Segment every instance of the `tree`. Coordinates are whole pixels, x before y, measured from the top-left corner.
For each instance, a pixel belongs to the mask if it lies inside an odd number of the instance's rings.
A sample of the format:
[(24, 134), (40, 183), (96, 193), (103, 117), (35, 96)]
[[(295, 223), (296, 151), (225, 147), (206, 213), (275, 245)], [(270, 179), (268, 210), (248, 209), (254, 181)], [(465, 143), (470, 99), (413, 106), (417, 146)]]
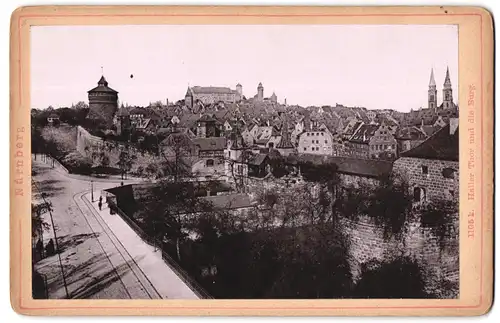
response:
[(43, 219), (42, 215), (50, 210), (52, 206), (50, 202), (45, 202), (37, 204), (31, 204), (31, 215), (32, 221), (31, 225), (32, 231), (32, 237), (36, 237), (37, 235), (41, 234), (45, 231), (50, 229), (50, 225)]
[(74, 172), (84, 174), (90, 174), (91, 172), (92, 165), (92, 161), (89, 157), (84, 156), (78, 152), (72, 152), (65, 156), (62, 161), (63, 161), (64, 165), (72, 172)]
[(377, 187), (368, 194), (368, 206), (366, 212), (368, 216), (372, 217), (377, 225), (383, 229), (385, 239), (389, 239), (393, 237), (399, 241), (404, 242), (403, 235), (408, 228), (409, 221), (412, 215), (412, 198), (410, 194), (407, 182), (403, 180), (390, 175), (381, 177)]
[(136, 156), (130, 154), (129, 150), (124, 150), (120, 152), (119, 159), (117, 163), (121, 171), (121, 179), (124, 179), (124, 174), (126, 178), (126, 174), (132, 169), (133, 164), (136, 159)]
[(36, 159), (36, 155), (42, 153), (45, 145), (44, 139), (42, 135), (41, 128), (41, 127), (32, 124), (31, 129), (31, 150), (34, 155), (35, 153), (35, 161)]
[(100, 166), (104, 168), (109, 167), (110, 163), (110, 161), (109, 157), (105, 152), (101, 152), (99, 157), (100, 162)]
[(163, 144), (164, 148), (162, 152), (163, 159), (161, 165), (162, 172), (163, 176), (170, 178), (173, 182), (177, 183), (186, 177), (192, 176), (190, 158), (193, 153), (193, 147), (192, 142), (186, 134), (180, 133), (172, 133), (164, 140)]
[(147, 178), (154, 179), (161, 177), (160, 171), (158, 165), (155, 163), (151, 163), (145, 168), (144, 172)]
[[(337, 223), (337, 205), (336, 200), (339, 194), (338, 193), (340, 181), (340, 177), (338, 173), (338, 165), (329, 162), (316, 165), (310, 162), (306, 162), (298, 164), (304, 179), (310, 182), (317, 183), (319, 189), (318, 193), (322, 198), (323, 203), (329, 201), (330, 205), (329, 220), (333, 227), (336, 227)], [(328, 192), (329, 196), (324, 195), (326, 190)]]
[(89, 105), (83, 101), (80, 101), (78, 102), (74, 105), (74, 108), (77, 110), (82, 110), (89, 109)]
[(186, 238), (185, 226), (191, 222), (194, 215), (204, 212), (209, 212), (213, 210), (210, 203), (198, 198), (195, 194), (195, 188), (193, 182), (174, 182), (164, 179), (153, 187), (148, 195), (143, 199), (144, 209), (141, 213), (141, 220), (144, 225), (147, 232), (156, 239), (163, 243), (165, 240), (174, 242), (176, 247), (177, 259), (181, 262), (180, 245), (181, 241)]
[(281, 157), (277, 157), (275, 158), (271, 158), (269, 164), (271, 168), (271, 172), (274, 177), (277, 178), (281, 178), (285, 176), (289, 175), (290, 172), (285, 163), (285, 160)]

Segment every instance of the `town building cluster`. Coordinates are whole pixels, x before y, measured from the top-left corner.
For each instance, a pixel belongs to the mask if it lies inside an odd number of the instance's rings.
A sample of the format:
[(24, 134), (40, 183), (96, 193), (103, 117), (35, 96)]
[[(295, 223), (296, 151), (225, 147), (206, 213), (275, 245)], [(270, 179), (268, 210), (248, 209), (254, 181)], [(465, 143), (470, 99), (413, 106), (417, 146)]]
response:
[[(173, 143), (184, 142), (193, 172), (207, 179), (224, 178), (235, 185), (236, 178), (269, 177), (273, 157), (280, 156), (292, 164), (298, 160), (307, 160), (313, 163), (332, 162), (339, 166), (339, 172), (349, 177), (376, 178), (397, 168), (403, 173), (413, 174), (415, 166), (420, 170), (419, 176), (413, 176), (416, 199), (421, 200), (433, 192), (432, 186), (444, 177), (448, 181), (452, 178), (458, 186), (458, 158), (458, 106), (453, 100), (451, 80), (447, 69), (443, 86), (443, 102), (438, 105), (436, 82), (432, 69), (428, 91), (428, 106), (406, 112), (387, 110), (372, 110), (362, 107), (350, 107), (339, 104), (334, 106), (304, 107), (279, 102), (275, 92), (269, 97), (264, 97), (264, 86), (259, 82), (256, 95), (245, 96), (242, 84), (237, 84), (235, 90), (225, 87), (188, 86), (184, 99), (176, 102), (160, 102), (144, 107), (118, 105), (118, 92), (110, 88), (104, 76), (99, 80), (97, 87), (89, 91), (89, 118), (101, 121), (118, 137), (141, 142), (155, 137), (156, 148), (166, 155), (174, 153)], [(448, 170), (430, 170), (433, 160), (442, 160), (443, 167)], [(450, 197), (456, 193), (455, 189), (443, 188), (439, 195)]]

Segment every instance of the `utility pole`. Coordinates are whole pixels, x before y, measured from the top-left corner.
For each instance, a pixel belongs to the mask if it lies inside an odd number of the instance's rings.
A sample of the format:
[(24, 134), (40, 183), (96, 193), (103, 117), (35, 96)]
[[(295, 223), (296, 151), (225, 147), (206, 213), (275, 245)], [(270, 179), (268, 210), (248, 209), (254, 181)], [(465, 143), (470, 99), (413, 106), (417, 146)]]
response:
[(94, 202), (93, 187), (93, 180), (91, 180), (91, 198), (92, 202)]

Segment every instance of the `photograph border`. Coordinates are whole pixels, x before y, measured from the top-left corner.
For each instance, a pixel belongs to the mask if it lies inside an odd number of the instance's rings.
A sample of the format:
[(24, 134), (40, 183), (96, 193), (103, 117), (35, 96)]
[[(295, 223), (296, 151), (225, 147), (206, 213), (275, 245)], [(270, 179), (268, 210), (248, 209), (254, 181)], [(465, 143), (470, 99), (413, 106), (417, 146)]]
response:
[[(320, 7), (198, 6), (35, 6), (18, 8), (11, 16), (10, 66), (10, 208), (11, 256), (11, 303), (16, 312), (29, 315), (159, 315), (196, 316), (203, 315), (236, 316), (313, 316), (339, 315), (343, 316), (386, 315), (396, 316), (405, 315), (482, 315), (491, 308), (493, 291), (493, 24), (491, 14), (483, 8), (471, 7)], [(30, 27), (44, 25), (120, 25), (125, 24), (201, 24), (231, 25), (236, 24), (419, 24), (457, 24), (459, 32), (459, 100), (462, 111), (459, 122), (463, 130), (460, 135), (460, 298), (453, 300), (365, 300), (195, 300), (70, 300), (33, 300), (31, 294), (29, 242), (30, 223), (28, 217), (31, 194), (31, 160), (29, 127), (30, 93)]]

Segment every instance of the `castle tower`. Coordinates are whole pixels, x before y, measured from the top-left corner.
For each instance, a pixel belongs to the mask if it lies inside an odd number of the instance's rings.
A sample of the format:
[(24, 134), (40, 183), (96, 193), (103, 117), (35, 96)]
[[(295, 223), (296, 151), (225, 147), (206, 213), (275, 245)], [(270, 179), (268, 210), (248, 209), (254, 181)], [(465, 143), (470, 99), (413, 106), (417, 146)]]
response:
[(447, 66), (447, 69), (444, 83), (443, 88), (443, 108), (445, 109), (453, 107), (453, 103), (452, 86), (449, 74), (449, 69)]
[(277, 97), (275, 93), (274, 91), (270, 98), (271, 102), (276, 103), (277, 103)]
[(240, 100), (243, 99), (242, 86), (239, 82), (236, 86), (236, 90), (239, 95), (239, 98)]
[(259, 83), (257, 89), (257, 100), (262, 101), (264, 98), (264, 88), (262, 84), (263, 83)]
[(131, 125), (130, 120), (130, 116), (128, 110), (122, 106), (118, 111), (117, 114), (117, 135), (122, 136), (126, 136), (129, 134)]
[(193, 107), (194, 102), (193, 93), (189, 85), (185, 96), (185, 104), (188, 108), (192, 109)]
[(433, 69), (431, 69), (431, 73), (429, 85), (428, 94), (428, 108), (434, 110), (438, 109), (437, 108), (437, 92)]
[(88, 91), (89, 107), (89, 112), (87, 118), (96, 122), (101, 122), (108, 126), (111, 126), (113, 122), (113, 119), (118, 108), (118, 92), (109, 87), (107, 82), (104, 76), (102, 76), (98, 82), (98, 86)]

